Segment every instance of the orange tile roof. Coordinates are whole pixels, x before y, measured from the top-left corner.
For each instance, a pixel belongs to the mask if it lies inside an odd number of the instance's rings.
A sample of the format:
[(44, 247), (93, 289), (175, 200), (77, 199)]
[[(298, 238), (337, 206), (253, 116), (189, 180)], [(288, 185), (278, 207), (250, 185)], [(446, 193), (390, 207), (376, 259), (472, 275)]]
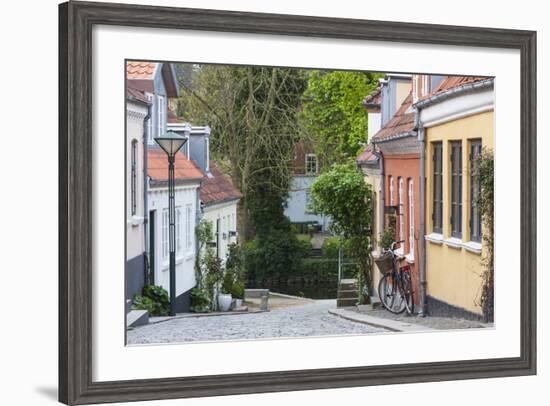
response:
[(155, 71), (157, 64), (152, 62), (134, 61), (127, 61), (127, 79), (149, 79), (149, 80), (153, 79), (153, 75)]
[[(149, 147), (147, 152), (148, 156), (147, 162), (148, 168), (147, 167), (148, 176), (154, 181), (168, 181), (168, 161), (167, 156), (164, 151), (156, 147)], [(176, 155), (174, 173), (176, 180), (202, 180), (205, 176), (197, 164), (192, 160), (187, 159), (180, 150)]]
[(363, 152), (362, 151), (356, 159), (357, 163), (361, 163), (376, 162), (378, 158), (375, 152), (374, 148), (372, 144), (369, 144)]
[(410, 92), (394, 115), (373, 137), (374, 142), (388, 139), (398, 135), (413, 131), (414, 127), (415, 111), (410, 111), (412, 104), (412, 92)]
[(206, 177), (201, 186), (200, 195), (201, 202), (206, 205), (218, 203), (233, 200), (240, 199), (242, 196), (241, 192), (235, 187), (231, 181), (217, 166), (213, 161), (209, 161), (209, 166), (212, 177)]
[(448, 76), (442, 80), (436, 88), (431, 92), (424, 96), (419, 99), (424, 100), (447, 91), (467, 84), (479, 82), (489, 79), (488, 77), (472, 76)]
[(145, 95), (141, 90), (137, 89), (127, 84), (126, 90), (126, 94), (127, 98), (132, 99), (134, 99), (148, 104), (149, 103)]
[(379, 107), (381, 103), (381, 86), (378, 86), (377, 88), (364, 98), (362, 104), (367, 107)]

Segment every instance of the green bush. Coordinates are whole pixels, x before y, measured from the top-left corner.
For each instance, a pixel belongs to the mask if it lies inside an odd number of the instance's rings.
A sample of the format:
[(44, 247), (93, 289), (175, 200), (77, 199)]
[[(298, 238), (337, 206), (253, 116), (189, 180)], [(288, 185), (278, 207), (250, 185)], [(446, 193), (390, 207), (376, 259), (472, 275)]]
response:
[(236, 299), (244, 299), (244, 284), (241, 282), (238, 281), (234, 283), (231, 290), (232, 297)]
[(191, 306), (190, 308), (191, 312), (195, 312), (199, 313), (210, 312), (210, 301), (208, 293), (202, 289), (196, 288), (191, 289)]
[[(322, 254), (324, 258), (338, 258), (338, 252), (340, 247), (341, 239), (340, 237), (330, 237), (325, 239), (322, 246)], [(343, 248), (343, 254), (346, 258), (352, 256), (352, 251), (349, 240), (345, 240), (342, 242)]]
[(139, 310), (147, 310), (151, 316), (164, 316), (169, 314), (170, 310), (170, 301), (168, 293), (165, 289), (160, 286), (152, 285), (145, 285), (142, 290), (142, 295), (135, 295), (133, 299), (133, 308)]

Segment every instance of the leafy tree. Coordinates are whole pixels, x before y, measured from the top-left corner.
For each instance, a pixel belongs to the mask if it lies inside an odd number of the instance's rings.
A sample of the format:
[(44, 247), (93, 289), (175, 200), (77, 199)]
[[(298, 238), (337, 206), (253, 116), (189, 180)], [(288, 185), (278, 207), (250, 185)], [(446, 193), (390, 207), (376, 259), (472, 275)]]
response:
[[(194, 65), (191, 85), (182, 80), (181, 111), (187, 112), (186, 120), (197, 123), (206, 123), (212, 128), (211, 141), (212, 155), (227, 168), (234, 183), (244, 195), (239, 205), (239, 233), (248, 240), (273, 228), (281, 229), (287, 227), (284, 221), (284, 209), (290, 185), (291, 167), (294, 145), (298, 138), (297, 112), (306, 83), (303, 71), (298, 69), (261, 67), (239, 67), (212, 65)], [(190, 69), (178, 68), (182, 73)]]
[(481, 187), (481, 192), (477, 197), (477, 202), (481, 214), (483, 226), (483, 240), (486, 251), (484, 258), (484, 263), (485, 269), (482, 275), (482, 279), (481, 306), (483, 311), (484, 317), (487, 322), (492, 322), (494, 318), (494, 156), (491, 150), (484, 149), (482, 153), (475, 162), (474, 175), (479, 178)]
[(332, 221), (331, 228), (336, 233), (341, 235), (349, 242), (351, 250), (359, 263), (359, 270), (358, 279), (361, 287), (360, 291), (362, 302), (370, 303), (370, 295), (363, 292), (370, 292), (372, 285), (372, 231), (371, 227), (373, 212), (371, 187), (364, 181), (362, 173), (351, 163), (335, 164), (326, 172), (320, 175), (311, 187), (312, 208), (315, 213), (331, 216)]
[(318, 155), (323, 158), (328, 165), (349, 158), (355, 158), (367, 141), (368, 115), (361, 103), (364, 97), (373, 91), (377, 85), (377, 80), (383, 75), (366, 72), (330, 71), (314, 70), (309, 72), (308, 81), (308, 86), (303, 96), (303, 108), (300, 118), (307, 136), (315, 141)]

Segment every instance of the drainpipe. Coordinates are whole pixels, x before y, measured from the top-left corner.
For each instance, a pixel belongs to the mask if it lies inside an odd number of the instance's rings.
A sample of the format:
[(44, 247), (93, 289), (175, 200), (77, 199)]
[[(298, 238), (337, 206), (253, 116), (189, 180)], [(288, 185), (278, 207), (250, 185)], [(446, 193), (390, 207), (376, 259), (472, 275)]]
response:
[(384, 188), (385, 184), (384, 161), (384, 159), (382, 151), (378, 152), (376, 150), (376, 145), (377, 144), (373, 143), (373, 151), (375, 155), (379, 158), (380, 176), (380, 190), (381, 190), (380, 194), (379, 203), (380, 207), (379, 214), (379, 222), (380, 226), (379, 233), (383, 232), (385, 227), (384, 220), (385, 198), (385, 192)]
[(149, 272), (150, 269), (149, 258), (150, 249), (149, 244), (149, 222), (148, 199), (148, 167), (147, 163), (148, 147), (148, 133), (147, 129), (148, 127), (147, 123), (151, 118), (151, 104), (147, 104), (147, 114), (144, 118), (143, 123), (144, 126), (143, 131), (143, 170), (144, 174), (143, 181), (143, 191), (144, 213), (144, 246), (145, 252), (144, 265), (144, 278), (145, 284), (151, 283)]
[(418, 139), (420, 146), (420, 217), (419, 256), (420, 291), (420, 314), (422, 317), (426, 316), (426, 274), (425, 251), (425, 209), (426, 203), (425, 192), (426, 188), (425, 181), (426, 180), (425, 173), (425, 163), (426, 159), (425, 152), (425, 131), (419, 119), (420, 112), (417, 112), (418, 128)]

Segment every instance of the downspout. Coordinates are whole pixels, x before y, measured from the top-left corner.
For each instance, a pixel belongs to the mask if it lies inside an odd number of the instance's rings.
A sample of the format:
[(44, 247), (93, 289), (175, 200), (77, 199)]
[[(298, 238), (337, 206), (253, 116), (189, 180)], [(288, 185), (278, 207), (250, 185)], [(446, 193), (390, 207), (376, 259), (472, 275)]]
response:
[(417, 119), (418, 139), (420, 146), (420, 217), (419, 256), (420, 291), (420, 315), (425, 318), (427, 309), (426, 302), (426, 273), (425, 250), (425, 227), (425, 214), (426, 200), (425, 193), (426, 187), (425, 183), (426, 179), (425, 174), (425, 163), (426, 159), (425, 152), (425, 131), (423, 126), (420, 121), (420, 111), (418, 110), (416, 115)]
[(147, 129), (148, 127), (147, 123), (151, 117), (151, 104), (147, 103), (147, 114), (144, 118), (143, 122), (144, 126), (143, 131), (143, 170), (144, 174), (143, 179), (143, 191), (144, 213), (144, 246), (145, 250), (144, 267), (144, 280), (146, 285), (150, 283), (151, 279), (149, 274), (150, 270), (149, 257), (150, 250), (149, 243), (149, 222), (148, 199), (148, 166), (147, 162), (148, 152), (148, 133)]
[(380, 207), (379, 214), (379, 233), (383, 232), (385, 228), (384, 220), (385, 200), (385, 182), (384, 163), (384, 159), (382, 151), (378, 152), (376, 150), (376, 145), (377, 144), (373, 143), (373, 151), (375, 155), (379, 158), (380, 178), (380, 194), (379, 203)]

